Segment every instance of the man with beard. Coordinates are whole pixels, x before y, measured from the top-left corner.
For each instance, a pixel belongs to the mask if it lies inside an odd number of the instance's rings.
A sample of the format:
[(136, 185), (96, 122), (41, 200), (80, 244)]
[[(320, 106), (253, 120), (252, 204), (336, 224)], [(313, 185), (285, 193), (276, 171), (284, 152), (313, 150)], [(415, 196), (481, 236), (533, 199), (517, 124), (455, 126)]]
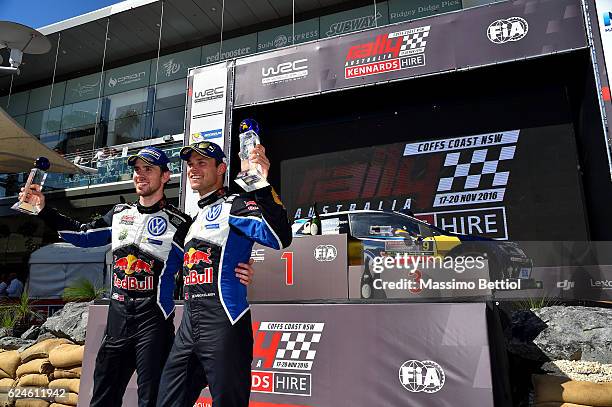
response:
[[(186, 260), (183, 267), (185, 286), (185, 304), (183, 317), (161, 379), (158, 407), (192, 407), (203, 388), (208, 385), (215, 407), (246, 407), (249, 403), (251, 380), (251, 365), (253, 353), (253, 338), (250, 311), (246, 296), (246, 287), (240, 284), (232, 271), (238, 263), (249, 259), (254, 242), (276, 249), (287, 247), (291, 241), (291, 231), (286, 211), (275, 192), (269, 186), (247, 194), (229, 194), (223, 186), (226, 170), (225, 155), (217, 143), (201, 142), (183, 148), (179, 156), (187, 162), (187, 175), (192, 189), (200, 194), (198, 212), (185, 239)], [(262, 145), (256, 145), (249, 160), (261, 166), (262, 176), (267, 177), (270, 165)]]
[[(161, 372), (174, 339), (174, 294), (175, 275), (184, 261), (184, 240), (192, 221), (189, 217), (168, 203), (164, 195), (164, 186), (170, 180), (169, 159), (163, 151), (154, 147), (146, 147), (128, 158), (128, 164), (134, 168), (133, 181), (139, 202), (115, 205), (106, 215), (89, 223), (83, 224), (67, 217), (45, 205), (45, 197), (40, 191), (40, 186), (33, 186), (32, 191), (22, 191), (21, 198), (26, 192), (26, 198), (40, 210), (39, 214), (49, 226), (58, 231), (63, 240), (80, 247), (91, 247), (112, 244), (113, 268), (111, 297), (105, 336), (96, 359), (93, 394), (90, 406), (120, 406), (127, 385), (134, 371), (137, 371), (139, 407), (155, 406)], [(240, 282), (247, 285), (250, 280), (250, 265), (237, 266), (236, 273)]]

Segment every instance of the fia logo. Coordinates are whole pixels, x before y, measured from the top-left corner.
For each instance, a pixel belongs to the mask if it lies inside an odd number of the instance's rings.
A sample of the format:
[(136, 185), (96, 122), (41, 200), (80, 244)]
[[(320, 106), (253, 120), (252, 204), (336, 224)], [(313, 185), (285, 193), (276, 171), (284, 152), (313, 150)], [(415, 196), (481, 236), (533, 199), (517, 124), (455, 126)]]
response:
[(211, 222), (217, 219), (220, 215), (222, 210), (222, 206), (221, 204), (217, 204), (208, 209), (206, 213), (205, 217), (207, 221)]
[(557, 288), (559, 288), (564, 291), (568, 291), (576, 286), (574, 281), (564, 280), (562, 281), (557, 282)]
[(487, 35), (490, 41), (497, 44), (502, 44), (502, 43), (518, 41), (525, 37), (528, 32), (528, 24), (526, 20), (520, 17), (512, 17), (510, 18), (497, 20), (490, 24), (487, 30)]
[(399, 370), (399, 378), (400, 382), (405, 389), (411, 392), (417, 392), (434, 393), (439, 391), (443, 386), (445, 382), (445, 374), (441, 366), (435, 362), (428, 360), (423, 361), (413, 360), (408, 360), (402, 364)]
[(333, 261), (337, 256), (337, 249), (332, 245), (318, 245), (314, 250), (314, 256), (316, 260), (322, 262), (326, 262)]

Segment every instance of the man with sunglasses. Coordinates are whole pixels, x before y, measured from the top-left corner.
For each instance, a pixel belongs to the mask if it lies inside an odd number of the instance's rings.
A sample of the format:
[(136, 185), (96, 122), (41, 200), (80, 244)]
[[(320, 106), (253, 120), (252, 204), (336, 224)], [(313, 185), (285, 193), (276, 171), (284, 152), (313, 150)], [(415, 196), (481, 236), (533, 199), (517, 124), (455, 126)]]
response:
[[(291, 231), (285, 208), (271, 187), (262, 188), (249, 194), (230, 194), (223, 186), (226, 171), (225, 154), (216, 143), (203, 142), (184, 147), (179, 156), (187, 162), (187, 177), (193, 190), (199, 193), (198, 211), (185, 240), (185, 261), (183, 266), (185, 301), (183, 318), (161, 379), (158, 407), (190, 407), (194, 405), (202, 389), (208, 385), (215, 407), (248, 407), (250, 393), (253, 338), (250, 311), (246, 296), (246, 287), (240, 284), (232, 272), (238, 263), (249, 259), (254, 241), (278, 250), (291, 244)], [(261, 166), (261, 173), (267, 178), (270, 165), (262, 145), (257, 145), (251, 154), (250, 161)]]

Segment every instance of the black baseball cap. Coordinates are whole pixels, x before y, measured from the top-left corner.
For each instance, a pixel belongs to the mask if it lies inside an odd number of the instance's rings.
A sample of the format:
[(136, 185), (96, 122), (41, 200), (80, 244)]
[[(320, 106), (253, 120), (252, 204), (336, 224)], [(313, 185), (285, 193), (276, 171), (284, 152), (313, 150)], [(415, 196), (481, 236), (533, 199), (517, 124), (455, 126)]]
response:
[(191, 155), (191, 153), (195, 151), (197, 153), (205, 157), (209, 157), (215, 159), (217, 163), (221, 163), (226, 156), (221, 148), (218, 144), (212, 142), (206, 141), (195, 143), (188, 146), (183, 147), (180, 151), (180, 159), (187, 161)]
[(129, 166), (134, 166), (137, 158), (139, 158), (151, 165), (158, 166), (162, 168), (167, 168), (169, 161), (167, 156), (161, 149), (154, 147), (145, 147), (136, 154), (129, 157), (127, 162)]

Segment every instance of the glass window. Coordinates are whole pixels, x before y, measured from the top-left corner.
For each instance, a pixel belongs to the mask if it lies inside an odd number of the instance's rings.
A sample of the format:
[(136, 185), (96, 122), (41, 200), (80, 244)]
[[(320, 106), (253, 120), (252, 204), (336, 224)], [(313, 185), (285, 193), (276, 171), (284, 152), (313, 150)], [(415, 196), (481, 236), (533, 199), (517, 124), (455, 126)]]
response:
[(65, 151), (65, 147), (66, 135), (58, 132), (53, 133), (41, 134), (39, 138), (42, 143), (48, 147), (52, 149), (58, 149), (63, 152)]
[(184, 107), (186, 98), (186, 80), (184, 79), (174, 81), (157, 85), (157, 94), (155, 106), (156, 111), (180, 106)]
[(127, 143), (142, 140), (145, 128), (147, 103), (149, 88), (142, 88), (113, 95), (107, 98), (109, 104), (108, 129), (108, 134), (107, 145), (113, 145)]
[(7, 109), (6, 109), (9, 114), (13, 117), (26, 114), (27, 108), (29, 95), (29, 91), (24, 91), (26, 92), (21, 92), (10, 95), (10, 100), (8, 101), (9, 105)]
[(142, 140), (143, 139), (147, 121), (147, 119), (151, 116), (147, 114), (138, 115), (134, 110), (126, 110), (117, 116), (115, 120), (109, 120), (108, 127), (108, 136), (106, 145), (111, 146), (113, 145), (129, 143)]
[(62, 122), (61, 126), (62, 130), (71, 129), (92, 125), (96, 122), (98, 103), (98, 99), (93, 99), (87, 101), (66, 105), (63, 107)]
[(8, 97), (9, 96), (2, 96), (4, 97), (0, 97), (0, 108), (4, 109), (5, 110), (7, 109)]
[(25, 127), (25, 123), (26, 117), (25, 115), (20, 115), (22, 116), (17, 116), (13, 117), (14, 120), (23, 127)]
[(119, 67), (106, 72), (104, 84), (104, 94), (107, 95), (129, 91), (131, 90), (148, 86), (149, 80), (151, 61), (149, 60), (144, 61), (125, 66)]
[(160, 83), (171, 81), (177, 79), (182, 78), (184, 82), (190, 67), (199, 66), (201, 55), (201, 47), (200, 47), (164, 56), (161, 56), (158, 63), (156, 58), (151, 60), (151, 73), (150, 84), (154, 85), (156, 77), (155, 73), (158, 65), (159, 65), (159, 70), (157, 74), (157, 82)]
[[(77, 149), (84, 150), (91, 150), (94, 142), (95, 127), (94, 123), (90, 125), (72, 129), (63, 130), (64, 136), (63, 134), (64, 139), (60, 144), (61, 153), (68, 154), (76, 153)], [(100, 133), (98, 132), (97, 136), (100, 137)]]
[(96, 73), (70, 80), (66, 83), (65, 94), (65, 103), (68, 104), (91, 99), (98, 98), (100, 89), (100, 73)]
[(25, 129), (33, 135), (60, 131), (63, 107), (53, 108), (53, 109), (30, 113), (26, 116)]
[(153, 137), (161, 137), (167, 135), (181, 134), (184, 130), (184, 122), (185, 112), (184, 105), (176, 108), (168, 109), (155, 112), (153, 132)]
[[(39, 88), (31, 89), (28, 107), (28, 112), (33, 112), (49, 109), (49, 99), (51, 95), (51, 85), (50, 85)], [(57, 107), (63, 104), (66, 86), (66, 82), (61, 82), (53, 85), (53, 94), (51, 102), (51, 107)]]

